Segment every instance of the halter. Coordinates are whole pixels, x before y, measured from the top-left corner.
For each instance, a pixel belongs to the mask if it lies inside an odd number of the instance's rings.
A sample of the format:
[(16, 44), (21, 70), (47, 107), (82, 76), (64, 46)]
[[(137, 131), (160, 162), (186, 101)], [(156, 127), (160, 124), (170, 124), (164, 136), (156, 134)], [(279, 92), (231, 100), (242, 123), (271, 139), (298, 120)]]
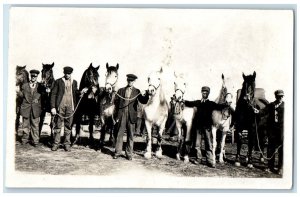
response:
[[(179, 91), (182, 93), (182, 99), (181, 100), (183, 100), (183, 97), (185, 93), (186, 92), (181, 89), (177, 89), (175, 90), (175, 94), (176, 96), (176, 92)], [(175, 100), (178, 102), (179, 102), (181, 101), (177, 99)]]
[[(118, 75), (117, 73), (117, 77), (115, 82), (114, 83), (110, 83), (106, 81), (108, 80), (106, 78), (105, 88), (106, 90), (106, 85), (110, 85), (112, 88), (113, 90), (113, 88), (117, 82), (118, 80)], [(106, 75), (107, 77), (107, 72)]]
[(160, 87), (160, 83), (156, 88), (153, 84), (149, 84), (148, 88), (149, 87), (154, 87), (155, 91), (156, 90)]

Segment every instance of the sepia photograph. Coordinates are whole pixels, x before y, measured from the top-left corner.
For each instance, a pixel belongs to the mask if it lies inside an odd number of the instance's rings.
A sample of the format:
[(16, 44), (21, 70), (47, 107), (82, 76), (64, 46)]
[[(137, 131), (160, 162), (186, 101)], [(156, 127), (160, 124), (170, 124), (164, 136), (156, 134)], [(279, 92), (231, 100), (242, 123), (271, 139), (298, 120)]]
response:
[(7, 88), (5, 146), (5, 186), (9, 188), (124, 188), (205, 189), (291, 189), (293, 185), (294, 109), (294, 18), (295, 14), (293, 9), (229, 9), (129, 8), (76, 7), (10, 6), (8, 12), (8, 81), (3, 85)]

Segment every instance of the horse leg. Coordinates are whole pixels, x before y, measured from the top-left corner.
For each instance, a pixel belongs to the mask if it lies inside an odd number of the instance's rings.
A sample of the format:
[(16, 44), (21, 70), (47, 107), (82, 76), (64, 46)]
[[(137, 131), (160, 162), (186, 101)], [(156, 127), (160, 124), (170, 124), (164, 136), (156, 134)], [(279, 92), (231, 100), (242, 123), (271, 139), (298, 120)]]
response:
[(180, 122), (181, 121), (176, 120), (176, 127), (178, 131), (178, 136), (177, 140), (178, 138), (178, 143), (179, 143), (178, 145), (176, 157), (177, 160), (180, 160), (180, 156), (182, 149), (183, 142), (182, 133), (182, 126)]
[(240, 160), (240, 154), (242, 143), (242, 138), (241, 140), (242, 136), (241, 135), (242, 131), (240, 129), (236, 129), (236, 134), (235, 134), (237, 146), (237, 151), (236, 155), (235, 166), (239, 166), (238, 167), (241, 165)]
[(255, 130), (252, 129), (248, 131), (248, 156), (247, 154), (248, 158), (247, 167), (249, 168), (253, 168), (252, 157), (252, 152), (254, 147), (255, 139), (255, 134), (256, 136)]
[(167, 116), (163, 121), (159, 128), (158, 136), (157, 141), (158, 146), (157, 149), (156, 153), (155, 153), (157, 158), (161, 159), (162, 157), (162, 150), (161, 146), (162, 142), (162, 135), (165, 128), (165, 123), (166, 125)]
[(217, 139), (217, 128), (214, 126), (212, 126), (212, 151), (213, 159), (215, 162), (216, 156), (217, 141), (216, 137)]
[(147, 119), (145, 122), (147, 133), (147, 144), (146, 151), (144, 155), (144, 156), (146, 159), (150, 159), (151, 158), (152, 144), (152, 138), (151, 140), (152, 134), (151, 136), (152, 132), (152, 125)]
[(94, 122), (94, 116), (90, 115), (88, 116), (89, 120), (89, 128), (88, 126), (89, 132), (89, 142), (90, 148), (94, 148), (95, 143), (94, 140), (93, 132), (94, 128), (93, 130)]
[(190, 123), (186, 123), (185, 140), (184, 139), (185, 143), (185, 148), (184, 163), (188, 163), (189, 161), (189, 156), (192, 144), (191, 137), (191, 128), (192, 126), (191, 121)]
[(224, 163), (225, 153), (225, 147), (226, 133), (227, 133), (226, 131), (222, 131), (221, 143), (220, 152), (219, 161), (220, 163)]

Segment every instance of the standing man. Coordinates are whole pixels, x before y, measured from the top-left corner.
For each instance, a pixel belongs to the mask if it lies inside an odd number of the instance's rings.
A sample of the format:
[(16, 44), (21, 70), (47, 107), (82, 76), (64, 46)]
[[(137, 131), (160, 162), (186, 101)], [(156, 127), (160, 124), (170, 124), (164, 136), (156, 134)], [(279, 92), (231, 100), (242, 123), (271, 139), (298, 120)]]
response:
[(32, 139), (32, 144), (34, 147), (38, 146), (39, 142), (39, 120), (41, 113), (41, 84), (37, 82), (37, 78), (39, 73), (41, 73), (37, 70), (33, 69), (34, 70), (30, 70), (30, 74), (31, 78), (29, 82), (30, 83), (26, 83), (22, 86), (20, 91), (18, 91), (18, 95), (23, 98), (23, 100), (20, 109), (20, 114), (23, 118), (23, 131), (24, 133), (22, 139), (22, 144), (24, 144), (28, 143), (30, 135), (31, 135)]
[(134, 83), (137, 78), (134, 74), (127, 74), (127, 86), (118, 90), (116, 99), (115, 100), (116, 111), (117, 117), (116, 115), (117, 128), (115, 154), (114, 152), (113, 158), (116, 159), (120, 157), (122, 153), (123, 139), (124, 131), (127, 130), (127, 138), (126, 151), (125, 149), (127, 159), (132, 161), (133, 146), (134, 142), (133, 137), (135, 130), (135, 125), (137, 121), (137, 114), (138, 96), (140, 99), (139, 93), (140, 95), (140, 90), (134, 87)]
[[(53, 146), (51, 150), (53, 151), (57, 151), (61, 138), (60, 134), (61, 132), (62, 122), (64, 122), (64, 134), (65, 138), (64, 143), (64, 147), (65, 151), (70, 151), (70, 146), (71, 142), (70, 141), (71, 133), (73, 118), (74, 109), (76, 105), (76, 98), (79, 93), (77, 86), (77, 81), (71, 79), (71, 74), (73, 71), (73, 67), (64, 67), (64, 77), (57, 79), (52, 90), (51, 99), (51, 113), (55, 116), (54, 121), (54, 125), (53, 129), (54, 135), (54, 142)], [(87, 89), (84, 89), (82, 91), (86, 93)]]
[(283, 154), (284, 122), (284, 100), (283, 102), (284, 91), (282, 90), (276, 90), (274, 94), (275, 94), (275, 96), (276, 100), (267, 105), (265, 113), (267, 113), (267, 118), (268, 116), (267, 123), (268, 144), (267, 153), (267, 158), (271, 158), (268, 162), (268, 166), (267, 171), (273, 171), (274, 173), (275, 161), (275, 153), (277, 148), (278, 150), (278, 174), (282, 174), (283, 160)]
[(212, 129), (211, 131), (212, 123), (212, 112), (216, 107), (216, 103), (212, 101), (211, 102), (208, 98), (210, 92), (210, 88), (206, 86), (203, 86), (201, 90), (202, 94), (202, 98), (201, 100), (191, 101), (186, 101), (184, 102), (187, 107), (196, 107), (197, 109), (193, 123), (194, 125), (194, 132), (196, 136), (195, 148), (197, 153), (197, 160), (200, 161), (202, 156), (201, 151), (201, 147), (202, 135), (204, 135), (207, 164), (210, 167), (215, 168), (216, 162), (214, 156), (213, 158), (212, 146), (213, 148), (212, 139)]

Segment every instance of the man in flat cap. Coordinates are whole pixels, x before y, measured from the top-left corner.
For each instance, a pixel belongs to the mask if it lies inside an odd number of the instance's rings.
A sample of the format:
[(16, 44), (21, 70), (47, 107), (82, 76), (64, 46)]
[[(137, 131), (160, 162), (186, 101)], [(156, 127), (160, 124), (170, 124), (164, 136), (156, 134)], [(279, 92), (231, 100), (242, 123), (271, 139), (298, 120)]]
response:
[(77, 87), (77, 81), (72, 79), (71, 75), (73, 71), (73, 68), (68, 66), (63, 68), (64, 72), (64, 76), (56, 80), (53, 87), (50, 101), (51, 105), (51, 113), (55, 116), (54, 121), (54, 125), (53, 129), (54, 135), (54, 143), (51, 150), (55, 151), (58, 149), (61, 138), (60, 134), (61, 132), (62, 122), (64, 122), (64, 147), (65, 151), (70, 151), (70, 147), (71, 141), (70, 143), (71, 132), (73, 120), (73, 113), (77, 103), (76, 99), (80, 93)]
[(195, 141), (193, 145), (196, 152), (197, 163), (202, 161), (201, 160), (202, 155), (201, 152), (201, 148), (202, 134), (204, 137), (205, 143), (206, 155), (207, 165), (210, 167), (215, 168), (215, 166), (216, 162), (214, 156), (213, 158), (212, 145), (212, 133), (211, 129), (212, 125), (212, 117), (211, 119), (212, 112), (216, 107), (216, 103), (212, 101), (211, 102), (208, 98), (210, 92), (210, 88), (207, 86), (203, 86), (201, 89), (202, 96), (202, 100), (188, 101), (184, 101), (185, 105), (188, 107), (196, 107), (197, 109), (193, 122), (193, 133)]
[(278, 169), (277, 173), (282, 175), (283, 159), (283, 148), (284, 116), (284, 103), (283, 99), (284, 95), (284, 91), (282, 90), (277, 90), (274, 92), (276, 101), (270, 103), (263, 109), (261, 113), (264, 115), (267, 115), (267, 132), (268, 138), (267, 157), (272, 159), (268, 159), (268, 168), (265, 170), (271, 172), (275, 172), (275, 153), (277, 148), (278, 150)]
[(29, 83), (27, 83), (23, 84), (23, 85), (18, 93), (18, 96), (22, 97), (23, 99), (20, 110), (20, 114), (23, 118), (23, 132), (24, 132), (21, 140), (23, 145), (24, 144), (28, 143), (30, 135), (31, 135), (32, 139), (32, 145), (36, 147), (39, 143), (39, 120), (41, 113), (41, 99), (42, 89), (41, 84), (37, 82), (37, 78), (39, 73), (41, 73), (37, 70), (33, 69), (34, 70), (30, 70), (30, 79)]
[(116, 115), (117, 127), (115, 152), (112, 158), (117, 159), (122, 155), (123, 137), (125, 130), (127, 131), (127, 141), (125, 153), (128, 160), (132, 160), (133, 146), (134, 140), (133, 142), (133, 137), (135, 130), (135, 125), (137, 121), (137, 111), (138, 99), (141, 99), (142, 95), (140, 95), (140, 90), (134, 87), (134, 83), (137, 78), (137, 76), (133, 74), (127, 74), (127, 86), (118, 90), (117, 95), (115, 101), (116, 111), (117, 117)]

